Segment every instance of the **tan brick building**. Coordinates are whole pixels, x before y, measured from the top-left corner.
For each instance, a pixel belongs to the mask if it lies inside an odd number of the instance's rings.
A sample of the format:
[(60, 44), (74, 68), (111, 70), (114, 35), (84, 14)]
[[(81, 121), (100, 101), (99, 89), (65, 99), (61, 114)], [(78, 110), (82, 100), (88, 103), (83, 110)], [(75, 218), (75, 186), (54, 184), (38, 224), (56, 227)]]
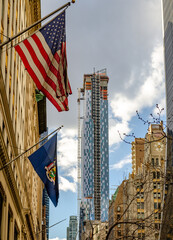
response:
[(142, 164), (144, 159), (144, 143), (145, 139), (143, 138), (135, 138), (135, 140), (136, 141), (132, 142), (132, 149), (131, 147), (132, 151), (132, 174), (136, 174), (138, 172), (139, 166), (140, 168)]

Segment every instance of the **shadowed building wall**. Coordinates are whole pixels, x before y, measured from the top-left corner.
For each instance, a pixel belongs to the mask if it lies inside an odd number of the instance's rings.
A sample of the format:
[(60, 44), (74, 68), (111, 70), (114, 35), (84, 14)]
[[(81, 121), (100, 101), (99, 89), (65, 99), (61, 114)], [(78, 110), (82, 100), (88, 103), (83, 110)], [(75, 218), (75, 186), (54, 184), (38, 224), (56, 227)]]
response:
[(167, 136), (168, 136), (166, 156), (166, 181), (165, 190), (166, 194), (165, 201), (163, 217), (163, 223), (161, 231), (161, 239), (172, 239), (173, 237), (173, 181), (173, 140), (172, 142), (173, 134), (173, 66), (173, 11), (173, 0), (162, 0), (163, 14), (163, 25), (164, 45), (165, 67), (166, 94), (166, 103), (167, 125)]
[[(37, 104), (35, 96), (35, 85), (27, 73), (26, 70), (19, 57), (12, 46), (26, 37), (28, 33), (25, 33), (20, 37), (2, 48), (0, 54), (0, 167), (1, 167), (15, 157), (39, 141), (39, 126)], [(41, 234), (36, 234), (41, 231), (42, 203), (42, 189), (43, 185), (27, 158), (27, 154), (0, 171), (0, 239), (41, 239)], [(27, 0), (0, 0), (0, 20), (1, 30), (0, 41), (3, 42), (9, 37), (13, 36), (32, 24), (34, 22), (41, 18), (40, 13), (40, 0), (31, 1)], [(28, 153), (29, 154), (36, 149), (36, 147)]]

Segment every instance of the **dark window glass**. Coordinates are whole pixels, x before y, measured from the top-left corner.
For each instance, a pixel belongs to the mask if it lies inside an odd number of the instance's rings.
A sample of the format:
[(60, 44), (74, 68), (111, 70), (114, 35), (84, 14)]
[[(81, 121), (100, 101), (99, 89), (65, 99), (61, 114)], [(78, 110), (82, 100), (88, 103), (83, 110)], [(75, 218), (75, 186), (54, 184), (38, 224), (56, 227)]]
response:
[(137, 202), (137, 209), (140, 209), (140, 204), (141, 203)]
[(7, 240), (10, 240), (11, 227), (12, 219), (12, 214), (10, 209), (9, 208), (8, 215), (8, 229), (7, 236)]
[(157, 203), (155, 201), (154, 205), (154, 209), (157, 209)]
[(154, 158), (152, 158), (152, 165), (154, 168)]
[(156, 172), (153, 172), (153, 179), (156, 179)]
[(141, 209), (144, 209), (144, 202), (141, 202)]
[(18, 240), (19, 238), (19, 231), (17, 226), (15, 222), (14, 231), (14, 240)]
[(156, 158), (156, 166), (160, 165), (159, 164), (159, 160), (160, 159)]
[(157, 179), (160, 179), (160, 172), (157, 172)]

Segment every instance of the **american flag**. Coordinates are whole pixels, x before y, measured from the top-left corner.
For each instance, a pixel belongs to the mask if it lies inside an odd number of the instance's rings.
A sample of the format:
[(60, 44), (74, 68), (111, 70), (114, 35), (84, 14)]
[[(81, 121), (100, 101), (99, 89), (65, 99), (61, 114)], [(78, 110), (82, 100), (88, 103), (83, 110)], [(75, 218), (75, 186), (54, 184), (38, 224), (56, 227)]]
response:
[(66, 45), (65, 20), (65, 11), (59, 15), (32, 35), (15, 46), (15, 48), (24, 63), (25, 67), (35, 83), (38, 89), (43, 92), (43, 93), (57, 109), (59, 111), (68, 111), (68, 95), (72, 93), (68, 78), (67, 71)]

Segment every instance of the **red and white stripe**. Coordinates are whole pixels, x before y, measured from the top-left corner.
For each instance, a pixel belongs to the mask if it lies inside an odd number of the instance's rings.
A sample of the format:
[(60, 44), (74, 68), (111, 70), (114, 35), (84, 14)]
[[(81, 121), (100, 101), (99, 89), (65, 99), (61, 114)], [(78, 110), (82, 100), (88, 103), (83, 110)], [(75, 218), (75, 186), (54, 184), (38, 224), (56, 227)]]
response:
[(56, 107), (58, 111), (68, 111), (68, 94), (72, 94), (71, 89), (68, 79), (67, 74), (66, 50), (66, 44), (62, 43), (61, 49), (53, 55), (42, 34), (38, 30), (38, 32), (34, 34), (17, 45), (15, 47), (16, 50), (24, 63), (25, 67), (35, 83), (39, 90), (43, 92), (43, 93), (52, 103)]

